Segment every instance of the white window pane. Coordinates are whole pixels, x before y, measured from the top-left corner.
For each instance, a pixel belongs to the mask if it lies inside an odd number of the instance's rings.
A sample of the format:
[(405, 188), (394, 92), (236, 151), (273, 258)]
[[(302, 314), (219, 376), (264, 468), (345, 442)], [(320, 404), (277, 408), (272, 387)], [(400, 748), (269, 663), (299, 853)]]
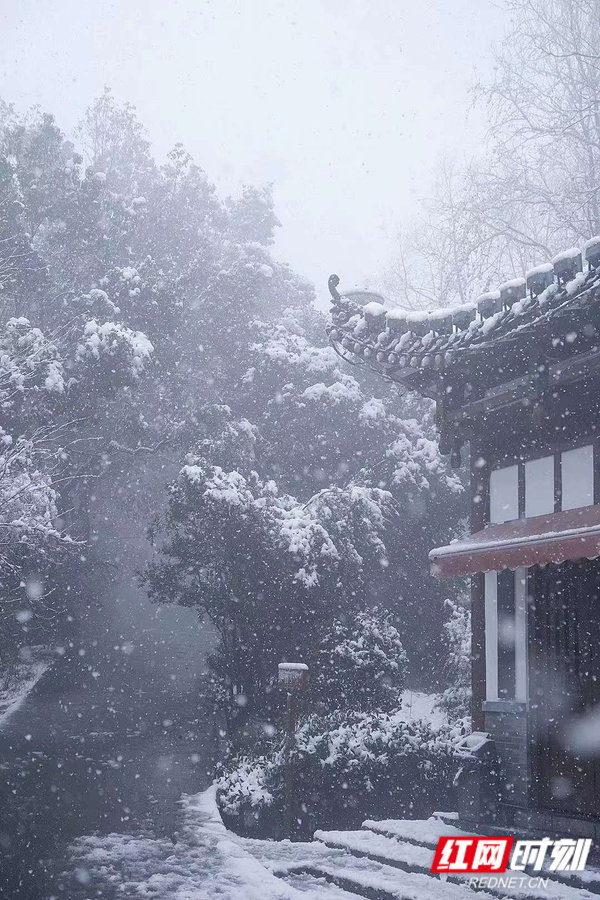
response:
[(525, 463), (525, 517), (533, 517), (554, 512), (554, 456), (550, 456)]
[(490, 523), (500, 523), (518, 518), (518, 465), (492, 471), (490, 478)]
[(589, 445), (562, 453), (561, 458), (562, 492), (562, 510), (568, 510), (583, 507), (594, 503), (594, 471), (593, 446)]

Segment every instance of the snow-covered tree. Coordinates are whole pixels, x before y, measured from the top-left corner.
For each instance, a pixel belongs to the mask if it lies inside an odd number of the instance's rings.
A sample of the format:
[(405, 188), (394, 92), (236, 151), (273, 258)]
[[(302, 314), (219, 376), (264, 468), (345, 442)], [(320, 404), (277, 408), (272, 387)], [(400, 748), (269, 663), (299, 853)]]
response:
[(227, 203), (230, 219), (230, 230), (235, 239), (244, 242), (257, 242), (266, 246), (272, 245), (274, 238), (274, 230), (281, 225), (275, 213), (273, 195), (273, 186), (270, 184), (262, 188), (258, 188), (250, 185), (243, 185), (240, 196), (234, 199), (230, 197)]
[(321, 643), (316, 661), (315, 689), (317, 696), (330, 709), (333, 697), (336, 708), (368, 712), (392, 710), (398, 708), (406, 674), (407, 658), (398, 629), (392, 624), (390, 613), (374, 609), (360, 612), (353, 617), (335, 620)]
[[(394, 611), (403, 636), (416, 650), (409, 663), (416, 679), (431, 678), (434, 670), (425, 660), (440, 657), (445, 594), (428, 573), (427, 549), (449, 540), (458, 519), (465, 514), (466, 497), (460, 479), (448, 469), (436, 443), (432, 404), (409, 395), (401, 397), (396, 390), (363, 370), (349, 371), (332, 349), (324, 343), (323, 317), (309, 309), (288, 309), (271, 325), (260, 322), (255, 325), (256, 338), (247, 357), (247, 368), (238, 385), (237, 407), (256, 422), (261, 436), (261, 466), (288, 492), (307, 499), (324, 486), (369, 485), (387, 490), (393, 495), (397, 512), (386, 537), (387, 566), (380, 567), (367, 586), (367, 602)], [(431, 628), (422, 629), (423, 614), (427, 616)]]
[[(103, 560), (106, 526), (140, 535), (152, 514), (169, 504), (158, 545), (164, 550), (149, 579), (155, 598), (205, 609), (217, 623), (222, 640), (214, 662), (224, 684), (248, 697), (272, 684), (278, 661), (312, 651), (334, 619), (379, 605), (390, 610), (404, 640), (435, 648), (440, 642), (443, 611), (439, 591), (427, 576), (426, 547), (447, 541), (453, 518), (464, 501), (459, 481), (448, 473), (435, 445), (431, 406), (399, 396), (367, 373), (349, 373), (326, 342), (323, 317), (313, 308), (314, 290), (270, 253), (275, 218), (271, 188), (244, 186), (236, 199), (221, 201), (209, 179), (181, 145), (174, 146), (163, 166), (155, 163), (134, 109), (105, 92), (90, 108), (74, 143), (66, 139), (50, 115), (5, 116), (0, 142), (0, 293), (5, 313), (5, 429), (15, 440), (41, 425), (60, 435), (53, 445), (61, 460), (60, 481), (51, 484), (63, 522), (75, 540), (94, 538), (92, 557)], [(426, 608), (431, 622), (427, 633), (417, 624)], [(171, 493), (164, 487), (180, 471)]]
[[(368, 582), (386, 558), (385, 533), (394, 514), (392, 496), (378, 488), (355, 487), (324, 490), (305, 503), (279, 489), (274, 479), (263, 480), (256, 470), (239, 465), (238, 469), (225, 470), (199, 455), (190, 453), (177, 481), (171, 488), (166, 516), (153, 532), (161, 541), (159, 558), (149, 569), (147, 581), (152, 598), (196, 608), (200, 614), (207, 614), (219, 632), (220, 642), (213, 667), (240, 703), (256, 706), (273, 686), (278, 664), (282, 659), (309, 658), (314, 652), (316, 637), (327, 633), (334, 616), (360, 605)], [(253, 440), (248, 423), (243, 422), (234, 428), (241, 438)]]
[[(123, 436), (135, 406), (136, 390), (151, 364), (153, 345), (143, 332), (124, 323), (120, 309), (96, 280), (100, 255), (92, 247), (92, 238), (102, 245), (103, 230), (98, 218), (101, 180), (89, 181), (82, 171), (80, 158), (49, 116), (35, 113), (25, 117), (7, 116), (0, 137), (0, 298), (3, 315), (0, 325), (0, 406), (2, 413), (0, 468), (1, 543), (0, 582), (3, 657), (9, 656), (19, 641), (40, 638), (40, 627), (48, 641), (59, 626), (59, 614), (78, 592), (76, 581), (85, 575), (84, 554), (71, 552), (89, 532), (90, 486), (115, 438)], [(28, 591), (32, 580), (45, 588)]]
[(446, 608), (450, 612), (450, 616), (444, 626), (448, 654), (447, 658), (445, 675), (449, 685), (444, 692), (441, 702), (451, 719), (460, 719), (470, 716), (471, 688), (471, 614), (467, 598), (462, 596), (457, 600), (446, 599)]

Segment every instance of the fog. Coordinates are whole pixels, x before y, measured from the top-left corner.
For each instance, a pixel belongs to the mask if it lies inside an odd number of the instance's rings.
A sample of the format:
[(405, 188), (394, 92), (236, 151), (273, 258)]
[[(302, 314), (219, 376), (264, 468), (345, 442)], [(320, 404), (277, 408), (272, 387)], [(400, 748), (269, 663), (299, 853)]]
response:
[(505, 15), (500, 5), (490, 0), (425, 0), (420, 4), (383, 0), (242, 3), (225, 0), (213, 3), (189, 0), (128, 0), (124, 2), (26, 0), (3, 4), (0, 94), (23, 110), (34, 103), (54, 112), (63, 129), (73, 128), (94, 96), (108, 84), (120, 101), (134, 102), (159, 158), (180, 140), (224, 194), (236, 194), (241, 183), (274, 182), (277, 213), (284, 227), (277, 234), (276, 253), (319, 287), (322, 304), (328, 301), (323, 289), (330, 271), (339, 271), (344, 283), (377, 286), (393, 252), (395, 233), (418, 208), (438, 160), (455, 155), (461, 160), (476, 151), (484, 129), (479, 114), (472, 113), (470, 90), (479, 76), (490, 74), (489, 44), (502, 37)]

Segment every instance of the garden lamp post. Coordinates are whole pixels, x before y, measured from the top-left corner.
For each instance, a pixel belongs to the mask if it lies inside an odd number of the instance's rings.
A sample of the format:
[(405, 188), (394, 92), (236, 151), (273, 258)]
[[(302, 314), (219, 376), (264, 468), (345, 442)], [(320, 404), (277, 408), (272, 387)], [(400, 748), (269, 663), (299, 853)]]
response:
[(297, 720), (298, 696), (300, 692), (306, 690), (308, 683), (308, 668), (306, 664), (300, 663), (280, 663), (278, 669), (278, 686), (287, 692), (287, 730), (284, 753), (285, 783), (285, 799), (284, 828), (285, 834), (291, 841), (293, 832), (293, 793), (294, 787), (293, 764), (293, 752), (295, 744)]

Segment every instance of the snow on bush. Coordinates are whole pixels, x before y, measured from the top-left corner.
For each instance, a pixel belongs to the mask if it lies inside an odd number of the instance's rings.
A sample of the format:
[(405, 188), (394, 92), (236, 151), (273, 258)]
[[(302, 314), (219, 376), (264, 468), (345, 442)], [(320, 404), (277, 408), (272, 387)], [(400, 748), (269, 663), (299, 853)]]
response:
[[(430, 813), (441, 805), (454, 802), (451, 792), (454, 769), (453, 744), (465, 733), (463, 723), (449, 724), (446, 719), (440, 726), (424, 719), (406, 719), (400, 714), (363, 714), (355, 712), (339, 711), (325, 716), (311, 715), (298, 727), (294, 766), (296, 791), (296, 809), (307, 834), (315, 827), (353, 827), (370, 815), (377, 817), (410, 813), (414, 818)], [(232, 758), (220, 767), (216, 780), (218, 803), (225, 814), (237, 816), (248, 810), (264, 813), (269, 809), (281, 812), (283, 805), (283, 734), (269, 751)]]
[(225, 506), (231, 511), (236, 507), (241, 513), (253, 510), (261, 517), (274, 545), (290, 555), (297, 565), (295, 578), (309, 588), (319, 583), (320, 572), (328, 561), (354, 560), (357, 565), (361, 565), (361, 556), (354, 550), (352, 536), (344, 519), (358, 518), (365, 541), (370, 544), (374, 552), (385, 555), (385, 548), (380, 533), (385, 524), (384, 513), (386, 506), (391, 505), (391, 494), (380, 489), (352, 485), (348, 489), (334, 488), (321, 491), (304, 504), (289, 494), (279, 492), (274, 480), (263, 481), (254, 470), (246, 477), (236, 470), (227, 472), (220, 467), (207, 465), (203, 459), (189, 455), (188, 459), (197, 461), (187, 463), (180, 471), (180, 484), (199, 490), (205, 502)]
[(248, 384), (254, 384), (254, 391), (275, 389), (275, 396), (271, 402), (269, 425), (274, 432), (272, 439), (277, 447), (283, 444), (287, 430), (297, 428), (298, 421), (306, 423), (307, 435), (314, 435), (314, 445), (323, 455), (325, 470), (331, 449), (327, 436), (333, 420), (336, 426), (337, 446), (349, 472), (361, 461), (366, 475), (374, 469), (378, 481), (382, 476), (398, 497), (415, 490), (431, 493), (441, 490), (457, 498), (464, 489), (458, 474), (449, 469), (436, 440), (433, 404), (420, 398), (403, 397), (400, 405), (397, 398), (372, 396), (368, 390), (369, 385), (343, 369), (332, 346), (318, 347), (306, 337), (306, 324), (296, 310), (288, 310), (278, 324), (269, 328), (262, 323), (262, 340), (251, 347), (256, 356), (251, 369), (247, 370)]
[(168, 511), (151, 532), (162, 541), (160, 557), (149, 567), (147, 581), (153, 598), (173, 600), (207, 614), (221, 637), (210, 663), (222, 688), (219, 697), (228, 696), (231, 703), (225, 715), (237, 716), (240, 692), (247, 699), (243, 715), (255, 714), (257, 704), (269, 704), (279, 661), (312, 653), (336, 616), (354, 609), (382, 572), (388, 555), (384, 541), (394, 504), (388, 491), (356, 485), (322, 489), (305, 502), (281, 489), (273, 478), (264, 478), (253, 469), (249, 450), (254, 444), (254, 433), (241, 423), (227, 418), (220, 434), (232, 436), (224, 453), (230, 468), (213, 464), (202, 453), (211, 457), (215, 443), (221, 458), (221, 435), (189, 454), (177, 481), (171, 486)]
[(336, 405), (344, 402), (353, 403), (359, 403), (363, 398), (362, 390), (358, 382), (353, 376), (345, 374), (340, 374), (339, 379), (331, 384), (327, 385), (321, 382), (312, 385), (304, 390), (302, 397), (307, 400), (324, 402), (329, 404)]
[(22, 438), (14, 440), (0, 429), (0, 542), (2, 549), (0, 556), (0, 572), (13, 570), (23, 552), (34, 550), (44, 553), (51, 542), (69, 540), (60, 533), (55, 524), (58, 515), (57, 504), (57, 494), (52, 485), (51, 475), (40, 468), (40, 462), (36, 457), (34, 443)]
[(22, 398), (27, 388), (42, 389), (50, 393), (63, 393), (65, 386), (62, 360), (55, 344), (47, 339), (39, 328), (32, 327), (28, 319), (24, 317), (13, 318), (8, 319), (0, 336), (0, 403), (5, 410), (12, 408), (18, 398)]
[(118, 314), (121, 310), (110, 299), (106, 291), (96, 288), (89, 290), (89, 293), (83, 295), (79, 298), (79, 302), (90, 310), (97, 309), (102, 312), (106, 313), (107, 311), (111, 314)]
[(276, 752), (271, 760), (263, 756), (255, 758), (243, 757), (236, 762), (236, 766), (231, 771), (222, 773), (218, 783), (219, 794), (222, 810), (229, 815), (238, 815), (242, 809), (261, 809), (272, 805), (274, 801), (274, 795), (268, 786), (276, 777), (276, 772), (280, 771), (283, 763), (282, 752)]
[(385, 419), (387, 412), (384, 401), (374, 397), (364, 402), (359, 412), (359, 418), (364, 421), (369, 421)]
[(254, 497), (244, 477), (237, 471), (227, 472), (218, 466), (207, 468), (201, 465), (188, 465), (181, 470), (181, 475), (193, 485), (202, 485), (204, 497), (217, 503), (225, 504), (230, 507), (237, 506), (247, 510), (254, 501)]
[(446, 672), (450, 686), (445, 690), (440, 702), (441, 707), (446, 710), (450, 718), (458, 719), (470, 716), (471, 686), (471, 612), (465, 600), (461, 603), (447, 598), (445, 604), (450, 613), (450, 619), (443, 625), (448, 649), (448, 658), (446, 666)]
[(404, 419), (402, 423), (402, 432), (390, 446), (387, 453), (394, 463), (393, 483), (401, 487), (413, 486), (426, 491), (430, 489), (432, 476), (437, 480), (441, 480), (452, 493), (460, 493), (463, 489), (459, 476), (448, 469), (445, 461), (440, 453), (437, 441), (423, 434), (423, 424), (413, 419)]
[(83, 336), (77, 347), (76, 358), (81, 361), (91, 358), (97, 360), (104, 356), (114, 356), (121, 353), (125, 356), (130, 374), (135, 378), (139, 377), (152, 355), (154, 349), (152, 344), (143, 332), (133, 330), (119, 323), (107, 322), (100, 325), (96, 319), (92, 319), (85, 324)]
[(255, 322), (255, 327), (260, 328), (262, 340), (251, 345), (250, 350), (256, 353), (259, 362), (275, 362), (297, 370), (301, 374), (331, 374), (337, 377), (341, 376), (340, 361), (333, 347), (328, 345), (323, 347), (317, 346), (307, 338), (295, 310), (285, 310), (281, 323), (273, 325), (260, 322)]
[(303, 336), (296, 335), (282, 326), (273, 327), (270, 335), (263, 344), (256, 344), (250, 349), (254, 349), (268, 360), (283, 363), (297, 367), (302, 372), (306, 371), (310, 373), (334, 372), (338, 371), (339, 360), (332, 347), (316, 347), (308, 342)]

